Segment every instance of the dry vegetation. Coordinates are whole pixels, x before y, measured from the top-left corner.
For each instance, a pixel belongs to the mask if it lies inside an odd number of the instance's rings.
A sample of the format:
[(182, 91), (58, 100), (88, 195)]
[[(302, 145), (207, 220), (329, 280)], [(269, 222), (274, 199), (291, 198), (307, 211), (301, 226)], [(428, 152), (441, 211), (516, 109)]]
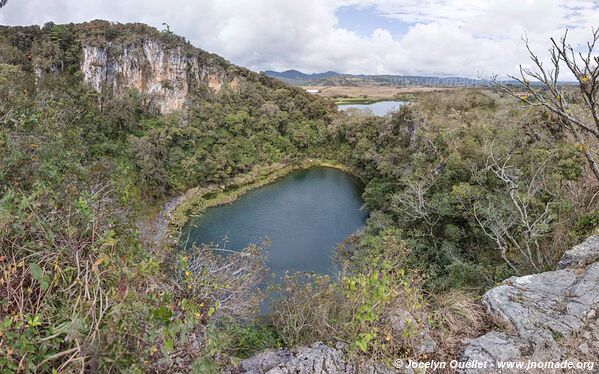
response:
[[(337, 111), (332, 103), (266, 79), (268, 85), (249, 82), (240, 93), (197, 91), (185, 115), (159, 116), (137, 95), (109, 98), (100, 109), (95, 95), (70, 72), (79, 70), (79, 28), (52, 25), (20, 31), (58, 54), (38, 54), (50, 66), (64, 64), (65, 70), (43, 79), (36, 78), (28, 62), (21, 66), (11, 61), (26, 61), (31, 46), (21, 44), (10, 29), (0, 29), (0, 44), (4, 46), (0, 67), (0, 169), (0, 211), (0, 372), (34, 371), (143, 372), (205, 372), (264, 348), (324, 341), (346, 341), (355, 354), (384, 361), (399, 357), (418, 357), (418, 334), (429, 324), (441, 358), (456, 356), (462, 339), (481, 334), (488, 325), (477, 295), (508, 277), (552, 267), (561, 252), (599, 227), (599, 188), (591, 170), (596, 151), (596, 129), (582, 143), (576, 135), (599, 124), (590, 112), (580, 117), (558, 117), (563, 108), (577, 114), (589, 105), (595, 109), (599, 70), (580, 74), (581, 92), (554, 95), (545, 104), (527, 108), (510, 96), (479, 89), (425, 87), (402, 89), (387, 87), (317, 87), (325, 97), (344, 96), (388, 99), (412, 93), (420, 100), (384, 118)], [(210, 203), (204, 192), (224, 191), (213, 202), (226, 201), (277, 176), (258, 173), (275, 165), (299, 165), (317, 159), (329, 159), (358, 171), (365, 179), (364, 203), (371, 213), (367, 226), (338, 255), (343, 270), (338, 279), (290, 277), (281, 286), (282, 297), (274, 302), (273, 325), (244, 322), (257, 301), (250, 293), (264, 269), (260, 250), (254, 246), (226, 258), (202, 247), (196, 255), (171, 251), (169, 246), (153, 249), (141, 240), (134, 224), (147, 206), (156, 205), (199, 184), (199, 210)], [(415, 323), (395, 331), (389, 314), (405, 311), (411, 314)], [(127, 28), (114, 26), (124, 38), (137, 35)], [(183, 213), (195, 210), (191, 200), (181, 206)]]
[(373, 100), (385, 100), (392, 99), (400, 95), (416, 95), (427, 92), (448, 91), (458, 90), (460, 88), (450, 87), (403, 87), (391, 86), (369, 85), (363, 86), (303, 86), (304, 89), (319, 90), (318, 96), (330, 98), (340, 98), (344, 97), (357, 98), (365, 98)]
[(455, 290), (450, 292), (434, 296), (431, 301), (429, 308), (429, 319), (431, 322), (431, 329), (433, 337), (438, 345), (438, 347), (435, 357), (435, 361), (450, 361), (457, 358), (462, 348), (465, 340), (474, 338), (484, 334), (493, 326), (492, 322), (486, 312), (476, 293), (469, 290)]

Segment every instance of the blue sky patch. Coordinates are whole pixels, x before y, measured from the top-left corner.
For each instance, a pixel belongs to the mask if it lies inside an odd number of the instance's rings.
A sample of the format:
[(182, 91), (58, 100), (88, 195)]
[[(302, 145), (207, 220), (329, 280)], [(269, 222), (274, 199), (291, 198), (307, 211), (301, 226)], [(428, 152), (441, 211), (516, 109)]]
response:
[(354, 6), (345, 6), (337, 8), (335, 14), (338, 20), (338, 27), (352, 31), (363, 37), (370, 37), (375, 30), (379, 28), (388, 30), (394, 38), (399, 38), (407, 33), (411, 24), (395, 19), (387, 17), (379, 12), (375, 6), (362, 7)]

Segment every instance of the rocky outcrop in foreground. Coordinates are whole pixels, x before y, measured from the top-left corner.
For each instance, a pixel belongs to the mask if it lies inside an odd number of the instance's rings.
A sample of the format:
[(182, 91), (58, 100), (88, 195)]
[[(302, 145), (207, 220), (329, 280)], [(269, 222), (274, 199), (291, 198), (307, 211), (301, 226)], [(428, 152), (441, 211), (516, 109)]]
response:
[(328, 346), (320, 342), (318, 342), (310, 346), (305, 346), (292, 350), (267, 350), (241, 362), (238, 372), (249, 374), (311, 374), (316, 373), (339, 374), (389, 374), (397, 372), (382, 365), (377, 365), (370, 363), (361, 363), (359, 364), (347, 359), (346, 354), (346, 346), (343, 344), (339, 344), (334, 348)]
[[(460, 358), (460, 364), (453, 367), (462, 368), (462, 373), (546, 373), (597, 372), (599, 365), (599, 235), (594, 235), (564, 254), (558, 266), (559, 270), (507, 279), (503, 284), (488, 291), (483, 298), (483, 303), (500, 328), (468, 342)], [(360, 374), (412, 373), (411, 368), (394, 369), (370, 362), (357, 363), (348, 359), (345, 345), (340, 344), (333, 349), (320, 342), (308, 347), (300, 347), (293, 350), (268, 350), (242, 362), (234, 373), (263, 374), (299, 374), (318, 373), (339, 374), (343, 373)], [(418, 336), (420, 344), (416, 350), (421, 354), (432, 353), (436, 347), (427, 330), (422, 330), (422, 334)], [(402, 331), (403, 321), (411, 316), (400, 311), (390, 316), (398, 330)], [(523, 363), (523, 368), (507, 367), (511, 363)], [(588, 363), (597, 361), (591, 368)], [(534, 368), (535, 363), (543, 366)], [(498, 363), (504, 363), (501, 369)]]
[[(594, 368), (582, 368), (583, 362), (599, 361), (599, 326), (597, 318), (599, 311), (599, 261), (599, 235), (594, 235), (581, 244), (566, 252), (558, 265), (558, 270), (520, 277), (512, 277), (499, 286), (488, 291), (483, 298), (483, 302), (502, 330), (490, 332), (469, 342), (462, 354), (462, 361), (486, 363), (487, 369), (467, 369), (465, 373), (502, 373), (523, 372), (522, 369), (497, 367), (512, 362), (523, 362), (526, 367), (533, 368), (529, 372), (547, 373), (570, 372), (576, 371), (578, 362), (580, 370), (590, 372), (597, 370), (596, 363)], [(553, 367), (547, 362), (561, 364)], [(544, 366), (535, 368), (539, 363)]]

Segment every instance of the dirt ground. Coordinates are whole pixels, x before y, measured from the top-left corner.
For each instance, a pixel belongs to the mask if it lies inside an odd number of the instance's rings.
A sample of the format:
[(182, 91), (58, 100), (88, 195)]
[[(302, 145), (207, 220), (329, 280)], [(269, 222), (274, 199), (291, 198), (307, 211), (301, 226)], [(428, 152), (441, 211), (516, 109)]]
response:
[(361, 97), (365, 96), (370, 99), (383, 99), (392, 98), (397, 95), (410, 94), (415, 94), (436, 91), (444, 91), (461, 89), (457, 87), (430, 87), (420, 86), (406, 87), (378, 86), (373, 85), (369, 86), (302, 86), (303, 89), (310, 90), (319, 90), (318, 95), (325, 97), (341, 97), (345, 96), (350, 97)]

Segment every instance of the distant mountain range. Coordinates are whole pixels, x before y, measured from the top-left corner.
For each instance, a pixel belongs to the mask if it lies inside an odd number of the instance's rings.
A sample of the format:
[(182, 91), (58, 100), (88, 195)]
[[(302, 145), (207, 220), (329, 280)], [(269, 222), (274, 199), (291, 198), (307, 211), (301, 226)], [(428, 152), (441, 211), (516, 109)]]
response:
[(343, 75), (333, 71), (329, 71), (322, 73), (318, 73), (308, 74), (295, 70), (288, 70), (281, 72), (268, 70), (263, 72), (265, 75), (282, 80), (288, 83), (316, 81), (317, 80), (340, 76)]
[(295, 70), (288, 70), (281, 72), (268, 70), (261, 73), (271, 77), (276, 78), (292, 85), (307, 86), (356, 86), (369, 85), (414, 86), (476, 86), (487, 84), (481, 80), (462, 77), (441, 77), (419, 76), (391, 75), (363, 75), (343, 74), (332, 71), (321, 73), (308, 74)]

